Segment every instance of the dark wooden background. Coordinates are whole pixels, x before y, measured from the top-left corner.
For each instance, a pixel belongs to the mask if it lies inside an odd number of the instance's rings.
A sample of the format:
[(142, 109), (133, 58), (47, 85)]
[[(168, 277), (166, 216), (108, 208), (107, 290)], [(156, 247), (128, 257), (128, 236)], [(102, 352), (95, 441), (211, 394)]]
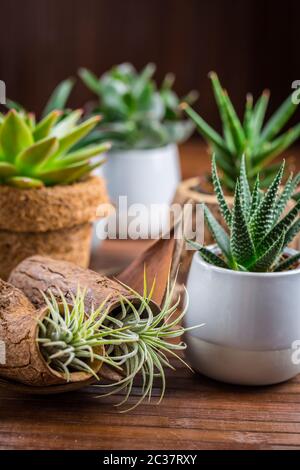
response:
[[(182, 94), (192, 88), (199, 90), (201, 94), (197, 107), (210, 122), (218, 124), (218, 115), (214, 106), (207, 74), (212, 68), (218, 72), (240, 110), (243, 104), (245, 93), (252, 90), (256, 96), (266, 86), (272, 90), (271, 110), (290, 92), (292, 80), (300, 79), (299, 40), (300, 0), (286, 0), (278, 2), (271, 0), (25, 0), (0, 0), (0, 78), (6, 82), (8, 95), (35, 111), (39, 111), (56, 83), (68, 76), (75, 75), (79, 66), (87, 66), (100, 74), (113, 64), (131, 60), (139, 69), (150, 60), (158, 64), (157, 77), (160, 81), (167, 71), (176, 72), (176, 90)], [(79, 82), (70, 102), (74, 106), (81, 106), (91, 95)]]

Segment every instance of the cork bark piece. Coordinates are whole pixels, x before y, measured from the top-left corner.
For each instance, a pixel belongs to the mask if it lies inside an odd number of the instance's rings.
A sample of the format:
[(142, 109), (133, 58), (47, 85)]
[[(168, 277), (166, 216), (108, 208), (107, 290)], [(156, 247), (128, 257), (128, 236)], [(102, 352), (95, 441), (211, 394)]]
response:
[[(0, 280), (0, 339), (4, 344), (5, 356), (2, 360), (0, 366), (0, 375), (1, 377), (35, 387), (63, 384), (67, 383), (65, 377), (60, 373), (52, 369), (48, 366), (41, 353), (38, 344), (36, 340), (38, 332), (38, 324), (37, 319), (42, 320), (48, 313), (47, 307), (37, 310), (20, 290), (10, 284)], [(92, 374), (81, 372), (71, 372), (70, 377), (70, 382), (80, 382), (84, 383), (92, 378)], [(96, 373), (100, 370), (102, 364), (101, 361), (94, 361), (90, 365)]]
[[(16, 267), (10, 275), (9, 282), (21, 290), (37, 308), (43, 307), (44, 303), (42, 292), (47, 293), (50, 288), (55, 296), (59, 297), (59, 290), (63, 292), (68, 302), (72, 303), (72, 298), (70, 294), (75, 295), (79, 286), (86, 289), (85, 306), (85, 310), (88, 315), (92, 308), (97, 308), (109, 296), (106, 305), (111, 311), (119, 307), (121, 296), (131, 299), (135, 298), (134, 294), (118, 282), (101, 275), (91, 270), (82, 268), (72, 263), (54, 260), (49, 258), (39, 256), (35, 256), (25, 260)], [(158, 308), (153, 302), (152, 305), (154, 309)]]
[(58, 185), (51, 187), (46, 187), (31, 189), (19, 189), (4, 185), (0, 185), (0, 229), (15, 232), (44, 232), (58, 230), (65, 228), (69, 228), (95, 220), (97, 207), (101, 204), (108, 203), (108, 198), (105, 183), (103, 179), (95, 176), (91, 176), (83, 181), (68, 185)]
[(26, 258), (36, 254), (43, 255), (50, 255), (56, 259), (62, 259), (73, 262), (83, 267), (87, 267), (89, 263), (92, 226), (89, 222), (70, 228), (38, 233), (32, 232), (12, 232), (4, 230), (0, 230), (0, 278), (6, 280), (13, 268)]

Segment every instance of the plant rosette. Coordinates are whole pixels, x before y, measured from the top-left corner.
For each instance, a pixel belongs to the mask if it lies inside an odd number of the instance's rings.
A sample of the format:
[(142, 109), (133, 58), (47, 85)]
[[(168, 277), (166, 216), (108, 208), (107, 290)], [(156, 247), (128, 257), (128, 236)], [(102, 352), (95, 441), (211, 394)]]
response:
[(208, 208), (204, 207), (205, 218), (218, 246), (203, 247), (191, 242), (198, 250), (193, 257), (187, 285), (190, 302), (185, 319), (185, 326), (189, 327), (200, 320), (206, 324), (201, 330), (186, 333), (185, 340), (188, 346), (188, 358), (195, 369), (215, 379), (231, 383), (247, 385), (264, 385), (282, 382), (298, 374), (300, 370), (295, 347), (300, 338), (299, 295), (300, 268), (299, 263), (300, 253), (286, 247), (300, 231), (299, 202), (285, 214), (284, 209), (293, 192), (292, 177), (288, 181), (280, 194), (278, 191), (284, 168), (283, 164), (265, 194), (259, 190), (259, 178), (251, 193), (246, 176), (245, 161), (242, 160), (241, 173), (236, 185), (234, 201), (232, 210), (227, 205), (216, 170), (215, 160), (213, 160), (213, 173), (212, 177), (221, 212), (226, 222), (227, 232), (218, 222)]
[(1, 143), (0, 162), (0, 277), (5, 280), (17, 264), (27, 257), (36, 254), (42, 254), (71, 261), (86, 267), (89, 261), (92, 226), (92, 222), (96, 219), (97, 209), (100, 204), (108, 202), (104, 179), (89, 175), (93, 170), (104, 162), (101, 154), (109, 148), (108, 144), (87, 147), (79, 151), (72, 150), (75, 143), (90, 132), (99, 120), (98, 116), (76, 125), (82, 111), (74, 111), (58, 121), (60, 115), (59, 111), (53, 111), (39, 122), (35, 122), (34, 117), (24, 112), (12, 110), (4, 116), (0, 116)]
[(169, 227), (169, 207), (172, 201), (181, 178), (178, 147), (173, 143), (163, 147), (152, 149), (112, 150), (108, 152), (106, 164), (100, 169), (95, 171), (103, 175), (106, 181), (110, 199), (116, 206), (116, 212), (113, 213), (114, 225), (117, 229), (117, 233), (121, 232), (120, 225), (130, 228), (131, 223), (135, 226), (137, 220), (140, 225), (136, 232), (138, 238), (157, 236)]

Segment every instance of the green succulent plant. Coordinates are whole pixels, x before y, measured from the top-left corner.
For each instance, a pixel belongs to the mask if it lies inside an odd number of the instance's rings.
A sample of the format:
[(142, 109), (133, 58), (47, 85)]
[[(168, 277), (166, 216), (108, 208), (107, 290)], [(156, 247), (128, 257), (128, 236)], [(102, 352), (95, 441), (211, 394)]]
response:
[[(133, 386), (137, 377), (141, 375), (143, 382), (143, 388), (142, 395), (130, 409), (136, 407), (146, 398), (151, 398), (154, 380), (159, 378), (162, 384), (161, 395), (159, 401), (163, 398), (166, 384), (165, 369), (174, 369), (167, 356), (174, 356), (186, 365), (177, 352), (185, 349), (186, 345), (182, 342), (174, 342), (173, 340), (182, 336), (185, 331), (199, 327), (200, 325), (186, 329), (180, 325), (181, 320), (186, 313), (187, 305), (179, 315), (178, 310), (180, 298), (176, 302), (172, 301), (175, 284), (168, 284), (164, 303), (159, 312), (153, 310), (150, 303), (155, 285), (155, 281), (148, 291), (146, 273), (144, 277), (144, 291), (142, 296), (125, 285), (132, 293), (132, 301), (120, 296), (120, 310), (110, 315), (107, 306), (108, 298), (87, 316), (84, 309), (85, 291), (78, 288), (77, 295), (72, 298), (72, 307), (60, 291), (60, 299), (56, 300), (51, 290), (45, 297), (48, 313), (39, 323), (38, 342), (41, 352), (48, 364), (55, 370), (64, 374), (68, 382), (70, 378), (70, 372), (79, 370), (94, 374), (91, 364), (96, 358), (123, 372), (124, 378), (118, 382), (105, 385), (99, 382), (100, 387), (109, 389), (105, 396), (125, 391), (125, 396), (119, 405), (126, 403), (131, 394)], [(105, 354), (100, 354), (96, 351), (99, 346), (105, 347)]]
[(215, 218), (208, 208), (204, 205), (204, 215), (208, 226), (219, 248), (221, 256), (215, 252), (194, 242), (190, 242), (200, 253), (203, 259), (209, 263), (222, 268), (240, 271), (263, 272), (287, 270), (300, 259), (300, 252), (288, 258), (283, 256), (283, 251), (300, 231), (300, 220), (299, 216), (300, 200), (285, 214), (287, 204), (300, 180), (300, 174), (293, 178), (292, 173), (280, 193), (279, 189), (284, 170), (285, 162), (282, 163), (278, 172), (266, 192), (261, 191), (259, 176), (257, 176), (253, 191), (250, 190), (246, 172), (245, 158), (242, 156), (240, 174), (236, 182), (233, 207), (231, 211), (225, 199), (217, 171), (215, 155), (213, 156), (212, 165), (212, 177), (215, 193), (217, 197), (220, 211), (228, 228), (228, 234)]
[(77, 125), (81, 115), (81, 110), (74, 111), (58, 122), (60, 112), (55, 110), (46, 115), (41, 121), (35, 122), (34, 115), (12, 109), (6, 115), (0, 114), (0, 183), (20, 188), (35, 188), (60, 184), (69, 184), (80, 179), (88, 174), (103, 163), (103, 158), (99, 155), (110, 148), (110, 144), (105, 143), (88, 146), (79, 150), (73, 150), (74, 145), (91, 131), (99, 121), (99, 116), (95, 116)]
[(253, 189), (258, 172), (263, 178), (262, 187), (267, 187), (274, 177), (279, 168), (278, 163), (270, 165), (274, 158), (286, 149), (300, 137), (300, 123), (284, 133), (280, 133), (297, 108), (290, 95), (264, 125), (264, 121), (269, 99), (269, 91), (265, 90), (254, 105), (252, 94), (247, 95), (243, 121), (240, 120), (226, 91), (222, 87), (216, 73), (210, 72), (210, 77), (223, 128), (222, 135), (218, 134), (209, 124), (186, 103), (182, 103), (182, 107), (194, 122), (201, 135), (209, 142), (216, 156), (217, 163), (223, 173), (222, 181), (227, 190), (234, 191), (235, 183), (240, 171), (242, 156), (245, 155), (250, 187)]
[[(100, 112), (103, 116), (103, 120), (97, 128), (83, 143), (88, 142), (93, 143), (109, 139), (115, 148), (127, 149), (138, 148), (155, 148), (174, 142), (182, 142), (190, 136), (194, 127), (191, 121), (183, 118), (179, 106), (180, 100), (172, 89), (174, 78), (171, 74), (167, 75), (160, 89), (158, 89), (152, 77), (156, 67), (152, 64), (148, 64), (139, 74), (131, 64), (125, 63), (112, 68), (98, 79), (93, 73), (83, 67), (79, 71), (79, 75), (88, 88), (97, 95), (98, 103), (91, 109), (91, 113)], [(194, 102), (197, 97), (194, 91), (182, 99), (190, 103)]]

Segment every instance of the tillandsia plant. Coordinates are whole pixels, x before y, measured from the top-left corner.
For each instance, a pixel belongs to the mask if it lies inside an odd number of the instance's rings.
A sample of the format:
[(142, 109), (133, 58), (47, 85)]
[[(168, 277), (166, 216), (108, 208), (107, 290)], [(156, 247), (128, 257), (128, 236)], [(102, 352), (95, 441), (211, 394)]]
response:
[[(79, 145), (107, 140), (111, 140), (115, 148), (123, 149), (144, 148), (156, 148), (170, 143), (185, 141), (191, 134), (194, 127), (191, 121), (183, 118), (182, 112), (179, 108), (180, 100), (172, 89), (174, 76), (168, 73), (159, 90), (152, 77), (155, 71), (155, 66), (149, 63), (139, 74), (131, 64), (125, 63), (114, 67), (98, 79), (92, 72), (83, 68), (79, 70), (79, 75), (88, 88), (98, 96), (98, 103), (91, 107), (91, 113), (100, 113), (104, 116), (101, 124)], [(197, 99), (197, 94), (192, 92), (182, 99), (191, 104)]]
[(210, 143), (215, 154), (217, 163), (223, 173), (222, 181), (226, 189), (230, 192), (234, 191), (235, 183), (240, 171), (242, 156), (245, 155), (248, 174), (249, 185), (253, 189), (258, 172), (263, 178), (261, 187), (267, 187), (274, 177), (280, 166), (276, 163), (271, 165), (275, 157), (285, 150), (300, 137), (300, 123), (282, 134), (281, 132), (297, 108), (297, 104), (293, 102), (292, 97), (288, 97), (264, 125), (264, 121), (270, 94), (266, 89), (255, 103), (251, 94), (247, 95), (243, 121), (240, 120), (226, 91), (222, 86), (215, 72), (210, 72), (210, 77), (223, 128), (223, 135), (218, 134), (211, 126), (186, 103), (182, 103), (181, 107), (185, 110), (188, 116), (193, 120), (202, 136)]
[[(146, 398), (151, 398), (154, 381), (157, 377), (163, 383), (159, 403), (164, 395), (166, 382), (165, 375), (165, 368), (174, 369), (168, 356), (174, 356), (189, 367), (177, 353), (187, 347), (183, 342), (171, 342), (188, 330), (179, 325), (185, 313), (188, 305), (178, 314), (179, 298), (176, 303), (172, 303), (175, 284), (167, 286), (167, 291), (163, 307), (158, 311), (154, 311), (150, 303), (154, 289), (155, 280), (149, 292), (145, 273), (144, 282), (144, 291), (143, 296), (123, 284), (134, 296), (131, 300), (125, 297), (120, 296), (120, 311), (109, 313), (105, 301), (87, 317), (84, 310), (85, 292), (78, 289), (77, 296), (73, 299), (71, 307), (61, 292), (59, 304), (51, 292), (46, 300), (49, 313), (39, 324), (39, 334), (37, 340), (41, 351), (50, 367), (64, 374), (67, 381), (72, 371), (77, 370), (93, 373), (91, 366), (94, 360), (100, 360), (121, 371), (123, 378), (118, 382), (105, 385), (99, 382), (99, 386), (111, 389), (106, 395), (110, 395), (125, 390), (125, 396), (119, 405), (126, 403), (130, 397), (136, 377), (141, 376), (143, 381), (142, 394), (136, 403), (126, 411), (137, 406)], [(105, 354), (96, 352), (98, 347), (104, 347)]]
[(0, 183), (21, 188), (35, 188), (60, 184), (69, 184), (79, 180), (90, 173), (93, 169), (103, 164), (103, 158), (99, 155), (110, 148), (110, 144), (104, 143), (96, 145), (90, 145), (78, 151), (73, 150), (75, 144), (87, 135), (96, 125), (100, 121), (100, 116), (95, 116), (77, 125), (82, 113), (82, 110), (75, 110), (58, 123), (60, 111), (54, 110), (49, 113), (39, 122), (35, 121), (34, 115), (12, 109), (6, 115), (0, 114)]
[(260, 190), (260, 181), (258, 175), (251, 193), (246, 173), (245, 157), (242, 157), (241, 162), (240, 174), (236, 182), (233, 208), (230, 210), (225, 199), (216, 167), (216, 158), (213, 156), (212, 167), (212, 179), (219, 206), (220, 211), (228, 227), (229, 235), (218, 222), (208, 208), (204, 205), (204, 215), (209, 228), (220, 250), (220, 255), (209, 249), (192, 242), (192, 245), (198, 249), (203, 259), (209, 263), (222, 268), (240, 271), (263, 272), (287, 270), (295, 265), (300, 258), (300, 252), (287, 258), (284, 254), (284, 250), (287, 246), (300, 231), (300, 221), (299, 217), (300, 201), (294, 204), (289, 211), (285, 213), (286, 206), (300, 180), (300, 173), (294, 178), (291, 174), (283, 189), (279, 192), (280, 185), (284, 170), (284, 161), (274, 179), (265, 193)]

